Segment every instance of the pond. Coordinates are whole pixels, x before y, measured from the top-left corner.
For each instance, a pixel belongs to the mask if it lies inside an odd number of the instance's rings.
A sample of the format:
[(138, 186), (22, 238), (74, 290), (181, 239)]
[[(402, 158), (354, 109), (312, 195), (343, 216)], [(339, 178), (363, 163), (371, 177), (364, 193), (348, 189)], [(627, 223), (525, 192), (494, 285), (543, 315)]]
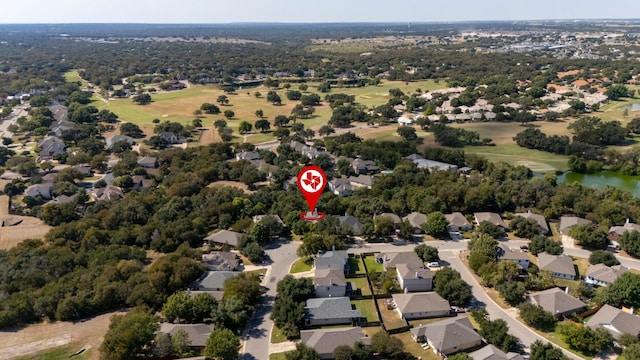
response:
[(640, 176), (623, 175), (617, 172), (605, 171), (594, 174), (582, 174), (569, 171), (562, 174), (557, 179), (558, 183), (572, 183), (576, 182), (586, 186), (601, 189), (608, 185), (613, 186), (632, 193), (635, 197), (640, 197), (640, 186), (638, 182), (640, 180)]
[(626, 106), (620, 108), (623, 110), (636, 111), (640, 111), (640, 103), (633, 103), (629, 106)]

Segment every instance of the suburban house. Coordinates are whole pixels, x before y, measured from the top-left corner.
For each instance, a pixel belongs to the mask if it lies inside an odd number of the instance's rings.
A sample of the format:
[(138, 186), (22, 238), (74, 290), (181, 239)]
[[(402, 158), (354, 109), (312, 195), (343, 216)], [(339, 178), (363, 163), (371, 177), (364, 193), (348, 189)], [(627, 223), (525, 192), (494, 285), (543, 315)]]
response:
[(193, 290), (206, 291), (223, 291), (225, 282), (229, 279), (238, 276), (241, 272), (229, 271), (206, 271), (199, 280), (191, 284), (189, 288)]
[(410, 329), (413, 339), (418, 342), (426, 341), (431, 347), (434, 353), (438, 355), (448, 355), (474, 348), (482, 344), (482, 339), (473, 327), (469, 319), (456, 317), (417, 327)]
[(402, 221), (398, 215), (391, 213), (382, 213), (378, 215), (374, 215), (374, 219), (381, 218), (386, 218), (390, 219), (393, 223), (395, 225), (397, 225), (401, 223)]
[(357, 176), (350, 176), (348, 179), (349, 183), (353, 189), (366, 188), (371, 189), (375, 179), (374, 176), (361, 174)]
[(612, 226), (609, 230), (609, 238), (612, 240), (616, 240), (621, 236), (627, 231), (632, 232), (632, 231), (636, 231), (640, 232), (640, 225), (633, 223), (631, 223), (628, 218), (623, 226)]
[(539, 268), (542, 270), (546, 270), (550, 271), (553, 277), (565, 279), (574, 280), (576, 276), (575, 268), (572, 260), (569, 256), (563, 255), (552, 255), (545, 252), (538, 254)]
[(38, 143), (38, 147), (40, 148), (39, 155), (40, 160), (50, 160), (59, 155), (66, 153), (66, 147), (63, 140), (55, 136), (47, 136)]
[(47, 182), (45, 183), (35, 184), (30, 186), (25, 190), (24, 194), (27, 196), (34, 197), (34, 198), (39, 196), (45, 199), (52, 199), (53, 195), (52, 196), (54, 185), (52, 182)]
[(96, 201), (115, 201), (124, 198), (124, 193), (119, 187), (108, 184), (108, 185), (102, 188), (94, 188), (90, 194), (91, 197)]
[(208, 270), (213, 271), (236, 271), (240, 270), (241, 261), (240, 260), (235, 253), (229, 252), (225, 252), (221, 251), (219, 252), (215, 251), (208, 254), (202, 255), (202, 261), (206, 266)]
[(181, 324), (165, 323), (161, 323), (160, 326), (159, 332), (165, 333), (172, 337), (176, 333), (181, 330), (185, 331), (188, 335), (190, 342), (190, 347), (200, 349), (205, 347), (206, 342), (214, 328), (213, 324)]
[(382, 263), (385, 271), (391, 268), (396, 268), (398, 264), (403, 264), (407, 265), (412, 268), (423, 268), (424, 264), (422, 260), (415, 252), (411, 251), (412, 252), (403, 252), (387, 253), (378, 255), (376, 261)]
[(464, 231), (472, 229), (473, 225), (469, 222), (463, 214), (459, 212), (455, 212), (451, 214), (445, 214), (445, 217), (449, 223), (448, 227), (448, 231), (453, 232)]
[(350, 324), (359, 320), (362, 316), (359, 310), (354, 310), (349, 298), (347, 297), (336, 297), (334, 298), (312, 298), (307, 300), (305, 310), (305, 324), (308, 326)]
[(401, 318), (407, 320), (427, 318), (432, 318), (450, 316), (451, 312), (451, 307), (448, 301), (442, 298), (441, 296), (434, 292), (424, 292), (422, 293), (414, 293), (392, 294), (393, 301)]
[(243, 239), (245, 235), (241, 233), (236, 232), (227, 230), (222, 230), (212, 234), (203, 239), (211, 244), (228, 245), (237, 248), (240, 244), (241, 240)]
[(335, 250), (331, 251), (328, 251), (324, 253), (317, 256), (314, 261), (315, 269), (318, 270), (322, 270), (326, 269), (331, 270), (341, 270), (345, 273), (349, 271), (348, 256), (346, 251), (342, 250)]
[(400, 286), (405, 292), (431, 291), (433, 282), (434, 272), (424, 268), (423, 266), (419, 267), (412, 266), (408, 264), (398, 264), (396, 267), (397, 278)]
[(352, 234), (357, 236), (360, 235), (363, 225), (356, 217), (348, 215), (343, 215), (345, 216), (339, 216), (338, 219), (340, 226), (345, 229), (348, 229)]
[(122, 141), (124, 141), (131, 145), (133, 145), (136, 143), (135, 139), (129, 136), (125, 135), (116, 135), (105, 139), (107, 147), (107, 148), (111, 148), (115, 143)]
[(140, 157), (137, 162), (137, 164), (144, 168), (149, 169), (157, 168), (158, 166), (158, 161), (156, 157), (146, 156), (142, 157)]
[(498, 247), (498, 260), (500, 261), (504, 260), (508, 260), (512, 261), (516, 263), (524, 270), (528, 270), (530, 263), (529, 258), (527, 254), (521, 251), (516, 251), (511, 249), (507, 246), (501, 243)]
[(586, 310), (587, 306), (585, 303), (574, 297), (567, 294), (566, 292), (559, 288), (556, 287), (528, 295), (527, 299), (532, 304), (541, 306), (545, 310), (551, 313), (556, 317), (561, 317), (563, 316), (568, 317), (575, 313), (580, 313)]
[(589, 285), (607, 286), (615, 281), (619, 277), (623, 274), (629, 269), (621, 265), (617, 265), (609, 267), (603, 264), (597, 264), (595, 265), (590, 265), (585, 274), (584, 282)]
[(248, 160), (246, 161), (260, 160), (260, 155), (258, 152), (252, 151), (244, 151), (240, 152), (235, 155), (236, 160)]
[(504, 229), (508, 228), (507, 224), (504, 222), (499, 214), (490, 212), (477, 212), (479, 213), (474, 213), (474, 217), (477, 224), (479, 225), (481, 222), (486, 221), (500, 227)]
[(140, 191), (153, 185), (153, 180), (147, 178), (141, 175), (134, 175), (133, 177), (132, 175), (133, 185), (132, 189), (136, 191)]
[(403, 221), (407, 220), (412, 227), (415, 234), (423, 233), (422, 226), (426, 221), (426, 215), (418, 212), (413, 212), (404, 217), (403, 216)]
[(173, 132), (169, 132), (165, 131), (157, 134), (158, 137), (163, 139), (169, 144), (182, 144), (187, 142), (187, 138), (183, 136), (181, 136)]
[(469, 354), (473, 360), (524, 360), (524, 356), (523, 358), (522, 355), (513, 352), (505, 353), (503, 351), (491, 344), (490, 344), (476, 351)]
[(458, 171), (458, 166), (451, 164), (446, 163), (432, 160), (424, 159), (424, 157), (418, 154), (412, 154), (404, 158), (411, 161), (419, 168), (422, 169), (427, 169), (431, 171)]
[(316, 268), (314, 271), (314, 288), (316, 297), (342, 297), (346, 295), (348, 286), (343, 269), (320, 269)]
[(589, 220), (578, 217), (572, 216), (562, 216), (560, 219), (559, 232), (564, 235), (568, 234), (570, 228), (577, 225), (591, 224), (592, 222)]
[(349, 328), (320, 329), (314, 330), (304, 330), (300, 331), (301, 341), (306, 345), (314, 349), (319, 355), (321, 359), (333, 359), (333, 352), (336, 347), (343, 345), (353, 348), (355, 343), (360, 342), (367, 345), (371, 345), (371, 338), (366, 335), (360, 327), (353, 327)]
[(335, 178), (329, 181), (327, 185), (330, 191), (336, 195), (341, 197), (348, 196), (352, 195), (354, 190), (348, 178), (340, 177), (342, 178)]
[(271, 219), (275, 221), (284, 227), (285, 225), (280, 216), (276, 215), (257, 215), (253, 216), (253, 221), (254, 223), (258, 223), (265, 219)]
[(289, 145), (293, 150), (306, 156), (311, 159), (315, 159), (319, 154), (323, 152), (323, 151), (315, 147), (311, 146), (295, 141), (291, 141)]
[(351, 165), (354, 171), (357, 175), (364, 174), (371, 174), (379, 172), (379, 169), (374, 160), (363, 160), (358, 158), (351, 161)]
[(636, 336), (640, 336), (640, 317), (621, 310), (612, 306), (606, 304), (591, 317), (585, 324), (594, 330), (600, 327), (606, 329), (613, 337), (617, 339), (623, 334), (630, 334)]
[(529, 211), (525, 213), (517, 213), (514, 215), (519, 216), (520, 216), (527, 219), (533, 219), (538, 225), (540, 234), (545, 235), (549, 233), (550, 231), (548, 224), (544, 216), (539, 214), (531, 213), (533, 212)]

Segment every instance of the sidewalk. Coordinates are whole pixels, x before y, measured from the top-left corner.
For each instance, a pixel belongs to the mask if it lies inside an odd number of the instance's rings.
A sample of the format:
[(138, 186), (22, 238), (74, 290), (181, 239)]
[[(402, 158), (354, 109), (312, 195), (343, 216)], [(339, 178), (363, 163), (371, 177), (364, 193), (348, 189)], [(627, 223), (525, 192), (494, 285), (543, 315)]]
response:
[(269, 354), (285, 352), (295, 350), (296, 346), (296, 342), (289, 341), (285, 341), (285, 342), (275, 344), (271, 343), (269, 345)]

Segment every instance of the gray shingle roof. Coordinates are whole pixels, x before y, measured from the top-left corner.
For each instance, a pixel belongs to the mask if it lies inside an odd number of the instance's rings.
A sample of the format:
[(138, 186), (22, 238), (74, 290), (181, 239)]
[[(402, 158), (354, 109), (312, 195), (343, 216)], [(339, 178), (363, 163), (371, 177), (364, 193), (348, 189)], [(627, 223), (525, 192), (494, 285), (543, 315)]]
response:
[(414, 337), (427, 337), (432, 344), (439, 350), (449, 353), (451, 349), (463, 350), (460, 346), (475, 341), (481, 341), (481, 337), (475, 331), (469, 319), (465, 318), (456, 318), (448, 319), (415, 328), (410, 330)]
[(403, 220), (407, 220), (414, 228), (420, 228), (426, 221), (426, 215), (418, 212), (412, 212), (403, 218)]
[(435, 273), (425, 268), (414, 268), (406, 264), (399, 264), (395, 267), (400, 276), (405, 280), (429, 279), (433, 279)]
[(356, 319), (361, 317), (361, 314), (359, 310), (353, 310), (349, 297), (337, 297), (335, 298), (313, 298), (307, 300), (305, 310), (305, 318), (317, 320), (332, 319)]
[(339, 269), (344, 270), (347, 263), (348, 256), (346, 251), (341, 250), (339, 251), (328, 251), (320, 255), (315, 258), (315, 265), (316, 269)]
[(529, 212), (525, 212), (527, 213), (517, 213), (514, 215), (523, 217), (527, 219), (531, 219), (535, 220), (543, 234), (545, 234), (549, 232), (549, 227), (547, 222), (544, 216), (542, 215)]
[(227, 280), (239, 275), (241, 272), (227, 271), (206, 271), (203, 275), (199, 281), (195, 282), (192, 287), (198, 290), (210, 290), (212, 291), (224, 289), (224, 284)]
[(392, 295), (398, 309), (402, 314), (421, 312), (433, 312), (449, 310), (451, 309), (450, 303), (435, 292), (429, 292), (427, 293), (418, 293), (396, 294)]
[(184, 330), (188, 335), (191, 342), (191, 347), (204, 347), (208, 338), (210, 334), (214, 329), (213, 325), (205, 324), (182, 324), (162, 323), (160, 327), (160, 332), (166, 333), (172, 336), (180, 330)]
[(411, 251), (412, 252), (403, 252), (389, 253), (381, 254), (380, 257), (383, 261), (383, 266), (386, 268), (395, 268), (399, 264), (406, 264), (413, 268), (419, 268), (424, 267), (424, 263), (418, 256), (415, 252)]
[(354, 327), (350, 328), (305, 330), (300, 331), (301, 341), (308, 346), (313, 348), (321, 355), (326, 355), (331, 354), (335, 348), (341, 345), (345, 345), (351, 347), (357, 342), (362, 342), (367, 345), (371, 345), (371, 339), (364, 333), (360, 327)]
[(586, 304), (578, 299), (565, 293), (564, 291), (556, 287), (532, 294), (530, 296), (535, 302), (547, 311), (548, 311), (555, 315), (558, 314), (566, 314), (578, 311), (585, 308)]
[(486, 346), (470, 354), (469, 354), (473, 360), (524, 360), (524, 358), (519, 354), (511, 352), (509, 353), (504, 353), (503, 351), (491, 344)]
[(566, 234), (569, 230), (572, 227), (576, 225), (590, 224), (593, 223), (589, 220), (577, 217), (571, 216), (562, 216), (560, 219), (559, 232), (562, 234)]
[(340, 269), (318, 269), (316, 268), (314, 272), (314, 284), (317, 286), (346, 286), (346, 281), (345, 277), (344, 270)]
[(227, 244), (234, 247), (238, 247), (241, 240), (244, 236), (244, 234), (232, 231), (226, 230), (222, 230), (212, 234), (203, 239), (214, 243), (223, 244)]
[(538, 254), (539, 268), (544, 270), (548, 270), (554, 273), (564, 274), (571, 275), (575, 278), (576, 274), (575, 269), (571, 258), (565, 255), (552, 255), (545, 252)]
[(471, 227), (471, 225), (464, 215), (459, 212), (455, 212), (451, 214), (446, 214), (445, 217), (449, 223), (450, 225), (454, 225), (460, 228), (465, 227)]
[(479, 213), (474, 213), (474, 217), (479, 225), (482, 221), (487, 221), (497, 226), (499, 226), (505, 229), (509, 227), (506, 224), (502, 219), (499, 214), (490, 212), (477, 212)]
[(599, 281), (608, 283), (612, 283), (620, 276), (629, 270), (625, 267), (620, 265), (609, 267), (603, 264), (597, 264), (595, 265), (590, 265), (585, 274), (586, 277), (591, 277)]
[(625, 333), (631, 334), (636, 336), (640, 335), (640, 317), (635, 315), (630, 314), (612, 306), (608, 305), (604, 305), (600, 310), (593, 315), (586, 323), (586, 325), (594, 329), (601, 327), (607, 330), (616, 338)]

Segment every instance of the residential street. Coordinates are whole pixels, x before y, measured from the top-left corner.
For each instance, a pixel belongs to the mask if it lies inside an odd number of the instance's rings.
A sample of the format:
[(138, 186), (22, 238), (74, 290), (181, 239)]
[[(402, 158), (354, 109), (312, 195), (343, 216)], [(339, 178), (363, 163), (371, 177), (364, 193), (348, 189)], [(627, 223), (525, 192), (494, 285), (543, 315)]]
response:
[(278, 281), (288, 274), (291, 265), (297, 258), (296, 251), (300, 244), (299, 242), (291, 241), (290, 242), (274, 244), (264, 250), (269, 258), (269, 265), (263, 284), (267, 289), (265, 296), (262, 302), (254, 314), (247, 327), (248, 331), (246, 333), (249, 337), (243, 348), (241, 359), (269, 360), (269, 355), (270, 339), (273, 322), (270, 317), (272, 307), (276, 294), (276, 286)]

